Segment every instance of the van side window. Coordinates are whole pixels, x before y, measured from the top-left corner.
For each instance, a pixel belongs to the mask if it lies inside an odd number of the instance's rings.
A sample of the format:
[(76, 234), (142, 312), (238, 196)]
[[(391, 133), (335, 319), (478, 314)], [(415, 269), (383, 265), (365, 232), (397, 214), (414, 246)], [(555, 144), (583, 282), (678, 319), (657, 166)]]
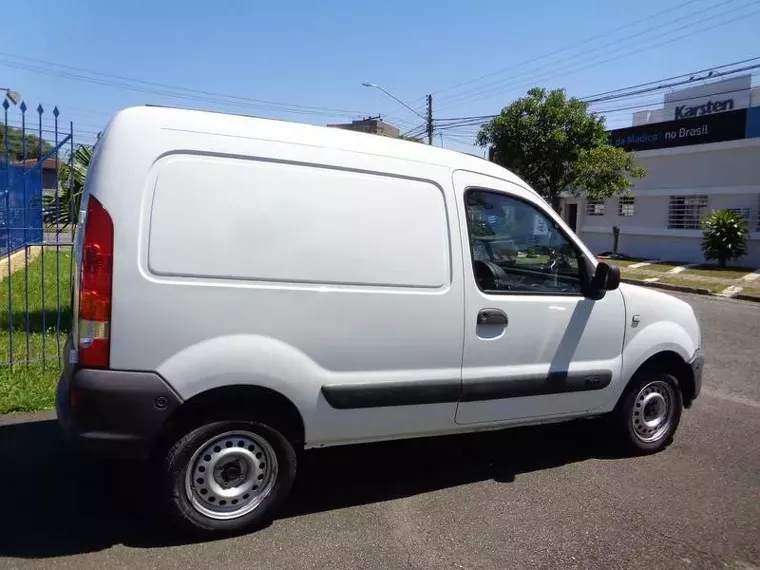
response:
[(551, 219), (531, 204), (501, 193), (471, 188), (465, 195), (468, 229), (475, 280), (482, 291), (490, 293), (570, 294), (581, 295), (581, 284), (579, 266), (579, 253), (572, 242), (565, 236)]

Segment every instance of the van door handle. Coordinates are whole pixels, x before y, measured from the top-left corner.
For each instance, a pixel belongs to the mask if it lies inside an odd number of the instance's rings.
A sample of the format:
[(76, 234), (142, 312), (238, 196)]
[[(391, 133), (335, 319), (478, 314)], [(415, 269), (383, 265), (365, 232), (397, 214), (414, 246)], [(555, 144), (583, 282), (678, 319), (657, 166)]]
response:
[(483, 309), (478, 312), (477, 321), (477, 325), (502, 325), (506, 326), (508, 323), (508, 317), (502, 310), (496, 309)]

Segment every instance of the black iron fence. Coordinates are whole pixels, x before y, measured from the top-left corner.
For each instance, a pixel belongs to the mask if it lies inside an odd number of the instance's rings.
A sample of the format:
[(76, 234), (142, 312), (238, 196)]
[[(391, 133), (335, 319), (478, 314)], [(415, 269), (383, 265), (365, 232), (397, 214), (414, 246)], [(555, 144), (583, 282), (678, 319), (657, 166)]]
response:
[(76, 165), (73, 124), (59, 127), (59, 111), (56, 106), (46, 118), (46, 111), (41, 104), (31, 114), (25, 102), (13, 107), (6, 98), (2, 104), (4, 121), (0, 125), (0, 392), (20, 389), (14, 375), (29, 375), (41, 377), (55, 374), (60, 366), (61, 352), (71, 325), (71, 308), (73, 222), (76, 218), (77, 170), (82, 165)]

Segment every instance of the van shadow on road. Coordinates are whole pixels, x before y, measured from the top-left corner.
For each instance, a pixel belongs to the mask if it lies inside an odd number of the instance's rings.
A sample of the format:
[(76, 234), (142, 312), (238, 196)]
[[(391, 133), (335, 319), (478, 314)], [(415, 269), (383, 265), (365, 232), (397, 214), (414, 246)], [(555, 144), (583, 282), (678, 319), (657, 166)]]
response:
[[(171, 530), (159, 514), (146, 469), (139, 464), (108, 462), (76, 454), (63, 440), (55, 421), (39, 421), (0, 426), (0, 487), (3, 491), (2, 530), (0, 534), (0, 557), (45, 558), (99, 551), (118, 544), (147, 548), (187, 543), (188, 539)], [(281, 514), (282, 518), (383, 501), (486, 480), (510, 483), (520, 474), (593, 458), (615, 458), (609, 441), (602, 437), (596, 420), (477, 434), (362, 445), (305, 452), (299, 465), (299, 476), (292, 496)]]

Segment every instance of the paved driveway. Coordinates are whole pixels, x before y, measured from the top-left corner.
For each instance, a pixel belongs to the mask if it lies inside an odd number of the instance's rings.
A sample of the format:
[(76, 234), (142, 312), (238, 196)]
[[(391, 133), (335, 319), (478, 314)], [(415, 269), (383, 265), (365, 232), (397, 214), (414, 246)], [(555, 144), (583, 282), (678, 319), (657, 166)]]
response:
[(617, 458), (594, 430), (593, 421), (478, 435), (332, 449), (307, 454), (302, 466), (302, 477), (284, 516), (257, 533), (210, 543), (187, 543), (164, 527), (151, 508), (151, 495), (139, 471), (73, 458), (60, 441), (52, 416), (0, 418), (0, 568), (128, 568), (281, 569), (414, 568), (444, 569), (573, 568), (760, 568), (760, 304), (686, 296), (699, 313), (705, 330), (707, 361), (704, 394), (685, 416), (674, 444), (662, 454), (643, 458)]

